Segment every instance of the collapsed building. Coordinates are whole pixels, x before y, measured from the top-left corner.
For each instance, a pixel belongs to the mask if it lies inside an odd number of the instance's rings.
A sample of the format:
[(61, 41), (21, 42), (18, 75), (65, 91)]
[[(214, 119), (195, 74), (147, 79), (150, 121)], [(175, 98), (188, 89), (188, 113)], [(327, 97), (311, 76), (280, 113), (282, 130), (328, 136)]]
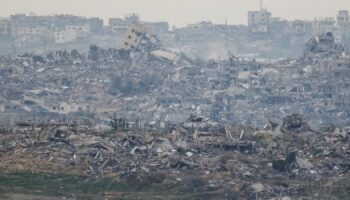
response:
[(344, 47), (340, 44), (335, 43), (335, 39), (332, 33), (331, 32), (327, 32), (327, 33), (319, 35), (311, 39), (307, 42), (306, 47), (304, 51), (304, 57), (312, 57), (319, 56), (317, 57), (340, 56), (344, 51)]
[(126, 31), (124, 38), (119, 42), (118, 49), (127, 53), (132, 57), (136, 55), (135, 54), (143, 52), (153, 56), (157, 58), (175, 62), (179, 55), (163, 49), (161, 49), (161, 45), (159, 40), (155, 33), (154, 33), (144, 25), (135, 23), (131, 23), (128, 28), (127, 33)]

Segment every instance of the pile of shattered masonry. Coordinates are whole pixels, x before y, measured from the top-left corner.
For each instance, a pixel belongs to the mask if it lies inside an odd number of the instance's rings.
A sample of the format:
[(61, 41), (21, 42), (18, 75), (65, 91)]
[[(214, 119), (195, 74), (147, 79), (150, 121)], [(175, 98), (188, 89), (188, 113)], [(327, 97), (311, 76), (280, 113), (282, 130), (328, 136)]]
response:
[(171, 187), (178, 187), (180, 191), (189, 191), (202, 192), (209, 191), (224, 194), (227, 199), (329, 199), (335, 195), (340, 195), (345, 191), (349, 191), (349, 186), (346, 182), (349, 176), (350, 161), (349, 130), (342, 128), (331, 127), (312, 130), (301, 114), (294, 114), (284, 118), (281, 124), (271, 122), (263, 129), (257, 130), (252, 128), (236, 125), (224, 125), (212, 122), (208, 119), (192, 116), (187, 120), (173, 128), (169, 133), (155, 131), (141, 134), (136, 131), (118, 131), (111, 133), (101, 133), (83, 125), (51, 124), (19, 124), (13, 128), (0, 130), (0, 171), (17, 171), (30, 170), (34, 172), (68, 172), (94, 178), (111, 177), (128, 184), (141, 185), (160, 184)]

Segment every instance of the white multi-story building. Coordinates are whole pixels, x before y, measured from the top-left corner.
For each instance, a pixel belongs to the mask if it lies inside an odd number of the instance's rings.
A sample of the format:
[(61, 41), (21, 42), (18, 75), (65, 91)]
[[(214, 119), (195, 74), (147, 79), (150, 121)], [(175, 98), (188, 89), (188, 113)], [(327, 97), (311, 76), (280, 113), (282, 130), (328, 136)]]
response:
[(85, 25), (65, 26), (65, 29), (60, 31), (57, 31), (53, 32), (54, 40), (56, 44), (62, 44), (69, 43), (77, 41), (78, 38), (85, 38), (89, 36), (91, 32), (91, 30), (90, 25), (86, 24)]
[(265, 9), (261, 9), (260, 11), (249, 11), (248, 14), (248, 27), (251, 32), (258, 33), (265, 33), (269, 32), (269, 28), (271, 17), (271, 13), (269, 12)]

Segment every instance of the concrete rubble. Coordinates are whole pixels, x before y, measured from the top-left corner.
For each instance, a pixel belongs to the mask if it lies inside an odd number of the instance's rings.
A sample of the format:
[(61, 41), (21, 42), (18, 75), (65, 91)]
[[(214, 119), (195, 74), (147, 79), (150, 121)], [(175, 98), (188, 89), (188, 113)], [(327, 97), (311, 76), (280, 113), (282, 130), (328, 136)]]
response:
[[(266, 129), (257, 129), (235, 125), (227, 126), (220, 124), (211, 123), (205, 119), (192, 116), (187, 120), (178, 125), (168, 133), (153, 131), (142, 133), (128, 130), (105, 133), (81, 124), (61, 124), (52, 122), (40, 124), (18, 124), (10, 129), (3, 128), (0, 132), (0, 169), (14, 171), (23, 169), (40, 172), (69, 170), (73, 173), (99, 178), (109, 176), (117, 177), (121, 182), (137, 184), (154, 184), (161, 183), (173, 187), (178, 187), (179, 191), (211, 191), (226, 194), (232, 193), (239, 194), (239, 198), (254, 199), (311, 199), (317, 197), (310, 191), (318, 184), (324, 188), (331, 181), (336, 184), (348, 179), (350, 164), (349, 129), (335, 129), (330, 131), (306, 129), (287, 132), (283, 126), (274, 130)], [(299, 116), (288, 116), (283, 121), (287, 121)], [(300, 124), (308, 124), (303, 120)], [(244, 137), (240, 136), (244, 129)], [(196, 180), (196, 184), (191, 182)]]
[(40, 54), (24, 54), (13, 57), (0, 57), (1, 94), (0, 99), (1, 123), (8, 122), (12, 124), (18, 121), (44, 121), (50, 119), (70, 123), (76, 120), (89, 121), (102, 129), (108, 125), (109, 117), (116, 114), (130, 124), (145, 128), (157, 126), (163, 128), (172, 126), (193, 114), (211, 119), (216, 122), (241, 124), (261, 128), (270, 120), (278, 122), (287, 115), (302, 112), (312, 128), (334, 125), (347, 127), (350, 116), (349, 99), (350, 56), (341, 45), (335, 44), (330, 33), (312, 39), (305, 45), (306, 53), (298, 59), (272, 60), (268, 62), (238, 58), (232, 55), (223, 60), (210, 60), (192, 59), (182, 53), (173, 52), (161, 46), (156, 37), (140, 25), (133, 25), (125, 36), (125, 42), (135, 37), (138, 42), (128, 47), (105, 49), (95, 45), (91, 45), (88, 52), (62, 50)]
[(345, 49), (344, 48), (341, 44), (335, 43), (335, 39), (332, 33), (331, 32), (327, 32), (327, 33), (319, 35), (311, 39), (307, 42), (306, 47), (304, 52), (304, 56), (308, 58), (319, 57), (327, 57), (331, 56), (336, 57), (341, 56)]

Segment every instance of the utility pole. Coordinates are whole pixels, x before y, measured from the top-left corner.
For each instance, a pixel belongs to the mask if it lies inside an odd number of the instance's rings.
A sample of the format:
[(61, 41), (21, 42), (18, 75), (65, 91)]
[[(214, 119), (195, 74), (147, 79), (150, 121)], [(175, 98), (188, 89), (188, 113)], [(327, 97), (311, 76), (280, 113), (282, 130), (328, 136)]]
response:
[(263, 9), (263, 0), (260, 0), (260, 11), (264, 10)]

